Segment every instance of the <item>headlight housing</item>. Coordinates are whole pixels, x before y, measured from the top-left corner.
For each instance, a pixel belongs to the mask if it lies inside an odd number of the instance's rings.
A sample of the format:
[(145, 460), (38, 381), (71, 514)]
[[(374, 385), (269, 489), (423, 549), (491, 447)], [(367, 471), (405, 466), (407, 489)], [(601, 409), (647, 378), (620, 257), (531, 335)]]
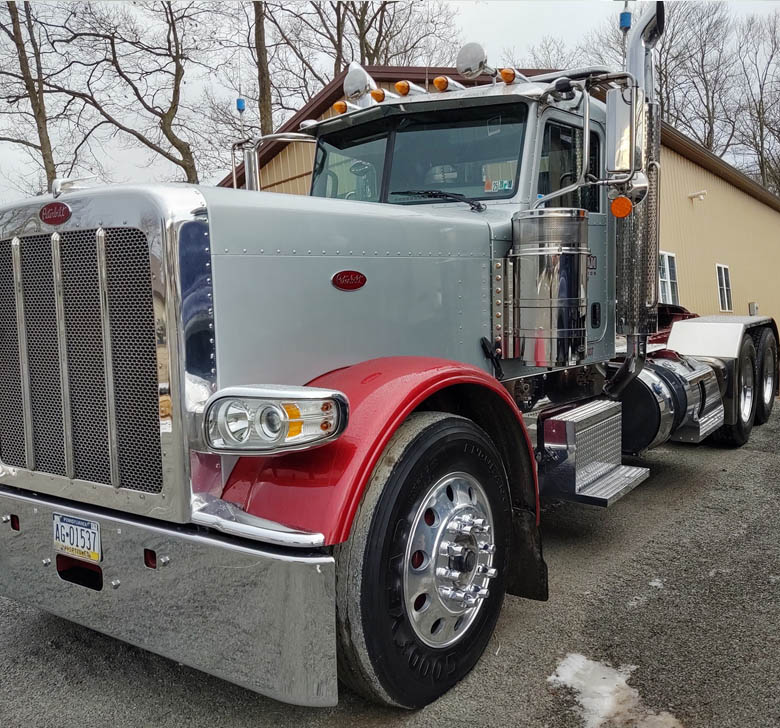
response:
[(346, 396), (340, 392), (312, 387), (260, 386), (226, 388), (213, 395), (206, 404), (204, 415), (204, 437), (209, 449), (222, 453), (267, 455), (315, 447), (335, 439), (346, 427), (348, 416), (348, 404)]

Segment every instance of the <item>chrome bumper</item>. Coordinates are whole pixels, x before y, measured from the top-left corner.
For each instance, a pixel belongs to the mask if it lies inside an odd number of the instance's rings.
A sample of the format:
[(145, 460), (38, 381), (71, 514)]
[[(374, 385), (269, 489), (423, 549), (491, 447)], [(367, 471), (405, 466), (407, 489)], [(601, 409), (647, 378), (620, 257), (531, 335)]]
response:
[[(161, 526), (28, 495), (0, 486), (0, 595), (23, 602), (276, 699), (300, 705), (327, 706), (337, 703), (337, 677), (335, 623), (335, 568), (332, 556), (268, 548), (215, 535), (198, 534), (181, 528)], [(101, 534), (103, 587), (100, 592), (60, 578), (53, 548), (53, 512), (99, 521)], [(157, 569), (145, 566), (144, 549), (152, 549), (157, 555)], [(11, 528), (17, 521), (4, 516), (18, 516), (19, 531)]]

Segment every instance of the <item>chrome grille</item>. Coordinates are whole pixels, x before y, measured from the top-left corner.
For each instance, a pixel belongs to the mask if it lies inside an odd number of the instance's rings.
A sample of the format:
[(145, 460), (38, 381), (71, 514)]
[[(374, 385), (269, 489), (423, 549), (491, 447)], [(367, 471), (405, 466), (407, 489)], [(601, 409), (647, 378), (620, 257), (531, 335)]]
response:
[(65, 469), (63, 429), (56, 313), (54, 295), (51, 247), (51, 235), (37, 235), (21, 239), (20, 244), (27, 339), (27, 347), (33, 427), (35, 470), (65, 476)]
[[(116, 419), (118, 437), (120, 480), (124, 487), (149, 492), (159, 492), (162, 487), (159, 405), (157, 369), (155, 319), (151, 287), (150, 261), (145, 237), (140, 231), (124, 229), (106, 229), (106, 256), (112, 344)], [(153, 471), (148, 464), (156, 464), (157, 468)]]
[[(154, 494), (162, 491), (162, 478), (155, 322), (149, 252), (146, 236), (139, 230), (116, 228), (105, 230), (108, 329), (111, 343), (111, 366), (106, 369), (96, 230), (61, 232), (59, 246), (64, 326), (58, 327), (52, 235), (20, 237), (21, 267), (35, 471), (66, 476), (66, 447), (72, 448), (74, 476), (78, 479)], [(23, 382), (20, 362), (11, 240), (2, 240), (0, 246), (0, 457), (8, 465), (26, 467), (24, 427)], [(112, 483), (107, 411), (113, 408), (116, 419), (118, 478)], [(58, 329), (64, 332), (67, 357), (66, 407), (62, 407)], [(69, 413), (70, 442), (66, 442), (64, 419)], [(104, 372), (113, 371), (108, 388)]]
[(96, 238), (95, 231), (63, 232), (60, 250), (65, 315), (74, 461), (76, 478), (101, 483), (111, 483), (107, 448), (107, 427), (103, 351), (97, 264)]
[(23, 409), (17, 332), (16, 327), (16, 312), (12, 258), (10, 241), (0, 241), (0, 460), (13, 467), (25, 467), (24, 413)]

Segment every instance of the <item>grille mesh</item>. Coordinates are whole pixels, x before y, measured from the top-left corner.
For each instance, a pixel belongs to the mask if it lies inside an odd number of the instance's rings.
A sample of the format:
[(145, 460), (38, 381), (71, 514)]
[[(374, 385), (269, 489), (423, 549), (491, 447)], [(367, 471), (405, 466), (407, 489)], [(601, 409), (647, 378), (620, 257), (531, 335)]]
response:
[(110, 484), (110, 465), (109, 461), (102, 332), (100, 310), (96, 241), (95, 231), (63, 232), (60, 247), (66, 327), (74, 462), (76, 478), (102, 483)]
[[(149, 251), (145, 234), (133, 229), (107, 229), (105, 233), (114, 394), (119, 464), (120, 487), (150, 493), (161, 493), (163, 483), (160, 439), (155, 322)], [(76, 478), (110, 485), (105, 375), (95, 230), (62, 232), (60, 246), (71, 413), (72, 442)], [(50, 234), (20, 238), (36, 470), (57, 475), (65, 475), (59, 355)], [(6, 464), (25, 468), (24, 427), (11, 245), (9, 240), (0, 241), (0, 457)]]
[(151, 287), (150, 257), (145, 237), (140, 231), (124, 229), (107, 229), (105, 233), (113, 362), (116, 418), (119, 448), (120, 480), (122, 487), (149, 492), (160, 492), (162, 488), (161, 450), (159, 436), (159, 391), (157, 381), (155, 318)]
[(6, 464), (17, 467), (25, 467), (25, 456), (23, 410), (19, 365), (18, 342), (16, 330), (16, 315), (11, 244), (9, 240), (0, 241), (0, 457)]
[(37, 470), (58, 475), (66, 475), (65, 467), (57, 325), (52, 268), (51, 235), (39, 235), (24, 238), (21, 244), (22, 276), (27, 337), (27, 346), (34, 439), (35, 466)]

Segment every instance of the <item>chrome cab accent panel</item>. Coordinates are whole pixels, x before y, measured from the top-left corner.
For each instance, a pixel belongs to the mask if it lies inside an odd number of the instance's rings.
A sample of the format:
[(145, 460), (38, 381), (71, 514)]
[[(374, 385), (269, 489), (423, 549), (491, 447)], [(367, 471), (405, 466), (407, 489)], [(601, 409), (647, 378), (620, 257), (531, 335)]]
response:
[[(0, 514), (18, 514), (21, 530), (13, 531), (9, 523), (0, 523), (0, 595), (31, 605), (281, 701), (308, 706), (329, 706), (337, 703), (337, 675), (335, 621), (335, 564), (331, 555), (301, 551), (285, 551), (119, 516), (88, 508), (76, 508), (51, 499), (33, 498), (0, 486)], [(52, 513), (93, 520), (100, 524), (103, 558), (99, 564), (104, 588), (98, 592), (60, 578), (52, 549)], [(144, 562), (144, 548), (156, 551), (157, 569), (148, 568)]]

